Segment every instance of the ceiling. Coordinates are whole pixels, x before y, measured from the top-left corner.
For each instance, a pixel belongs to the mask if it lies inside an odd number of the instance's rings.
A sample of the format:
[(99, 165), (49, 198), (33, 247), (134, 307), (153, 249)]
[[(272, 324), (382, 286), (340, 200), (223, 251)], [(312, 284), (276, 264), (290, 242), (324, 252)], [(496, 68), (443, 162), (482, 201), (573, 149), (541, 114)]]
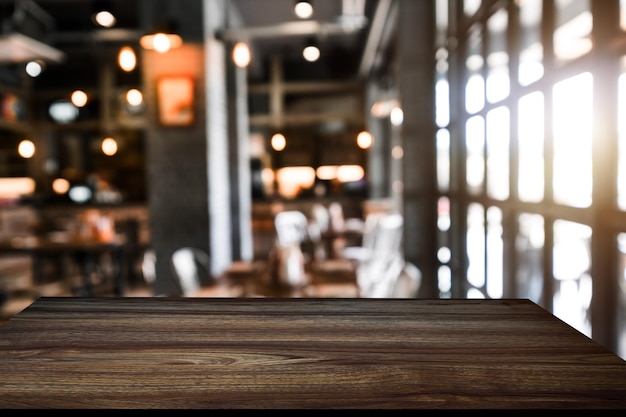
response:
[[(391, 0), (312, 0), (315, 14), (307, 21), (299, 20), (293, 13), (294, 0), (230, 0), (235, 12), (231, 14), (232, 24), (217, 35), (227, 40), (246, 39), (252, 47), (253, 63), (248, 71), (251, 82), (268, 79), (269, 60), (276, 56), (282, 61), (285, 80), (351, 80), (364, 75), (376, 62), (375, 56), (380, 47), (383, 32), (378, 15), (387, 17)], [(50, 46), (63, 57), (49, 57), (54, 76), (72, 74), (71, 66), (96, 69), (108, 45), (117, 47), (120, 42), (136, 41), (148, 26), (165, 15), (176, 23), (183, 38), (202, 38), (202, 28), (189, 22), (197, 21), (197, 13), (202, 13), (202, 0), (108, 0), (118, 20), (113, 29), (97, 29), (90, 18), (96, 0), (0, 0), (0, 13), (3, 40), (15, 31), (9, 23), (13, 22), (18, 5), (34, 15), (38, 23), (35, 32), (44, 40), (43, 47)], [(313, 63), (305, 61), (300, 54), (304, 44), (310, 38), (318, 42), (321, 52), (320, 61)], [(12, 51), (0, 42), (0, 48), (8, 54)], [(0, 54), (0, 64), (12, 60)]]

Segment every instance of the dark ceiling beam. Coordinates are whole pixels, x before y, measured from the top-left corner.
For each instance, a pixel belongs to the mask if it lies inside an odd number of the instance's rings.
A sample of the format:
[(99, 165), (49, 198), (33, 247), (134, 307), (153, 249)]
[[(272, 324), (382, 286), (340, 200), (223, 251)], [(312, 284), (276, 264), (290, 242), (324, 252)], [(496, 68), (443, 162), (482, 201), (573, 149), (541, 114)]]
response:
[(242, 40), (247, 40), (300, 36), (308, 36), (315, 35), (321, 37), (335, 35), (348, 35), (356, 33), (364, 27), (367, 22), (364, 21), (359, 24), (347, 24), (343, 21), (335, 22), (323, 22), (310, 20), (300, 21), (287, 22), (264, 26), (244, 27), (226, 29), (216, 34), (216, 37), (228, 41), (234, 42)]

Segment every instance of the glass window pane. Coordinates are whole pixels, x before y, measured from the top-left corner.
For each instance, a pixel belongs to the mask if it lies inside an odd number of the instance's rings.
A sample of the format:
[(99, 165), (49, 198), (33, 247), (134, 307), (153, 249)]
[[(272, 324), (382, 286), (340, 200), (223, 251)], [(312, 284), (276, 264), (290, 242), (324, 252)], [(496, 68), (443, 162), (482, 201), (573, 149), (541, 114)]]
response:
[(464, 0), (463, 3), (463, 10), (465, 15), (467, 16), (471, 16), (480, 8), (481, 4), (481, 0)]
[(626, 30), (626, 0), (620, 0), (619, 4), (620, 12), (620, 27), (622, 30)]
[(438, 215), (437, 226), (439, 230), (445, 232), (449, 230), (451, 224), (450, 213), (450, 202), (449, 198), (445, 197), (440, 197), (438, 201), (438, 207), (437, 205)]
[(439, 298), (451, 298), (451, 281), (452, 283), (451, 274), (451, 268), (447, 265), (443, 265), (438, 268), (438, 280)]
[(544, 196), (544, 97), (542, 92), (535, 92), (520, 98), (518, 105), (518, 160), (519, 164), (518, 183), (518, 195), (520, 200), (530, 202), (540, 202)]
[(563, 220), (555, 220), (554, 225), (553, 268), (554, 282), (553, 307), (553, 314), (587, 336), (591, 337), (590, 305), (592, 294), (592, 279), (590, 274), (591, 260), (590, 245), (592, 230), (590, 226)]
[(626, 360), (626, 233), (620, 233), (617, 240), (619, 253), (619, 272), (617, 277), (618, 281), (618, 296), (617, 301), (618, 305), (617, 332), (617, 354), (621, 357)]
[(593, 79), (591, 74), (587, 72), (570, 78), (555, 84), (553, 92), (554, 96), (553, 106), (554, 122), (554, 175), (553, 179), (554, 197), (555, 202), (578, 207), (590, 207), (592, 200), (592, 127), (593, 105)]
[(621, 73), (618, 80), (618, 152), (617, 195), (617, 200), (618, 207), (622, 210), (626, 210), (626, 57), (622, 57), (620, 64), (621, 64)]
[(509, 195), (509, 114), (508, 108), (504, 107), (500, 107), (488, 112), (487, 117), (487, 130), (486, 134), (487, 146), (487, 192), (490, 197), (501, 200), (505, 200)]
[(445, 127), (449, 124), (450, 120), (449, 101), (449, 85), (448, 81), (444, 77), (440, 77), (436, 84), (435, 91), (435, 100), (436, 104), (435, 109), (436, 119), (436, 123), (438, 127)]
[(468, 76), (467, 83), (465, 89), (465, 108), (468, 113), (475, 113), (481, 110), (485, 104), (485, 82), (481, 71), (484, 65), (484, 61), (481, 53), (482, 41), (479, 29), (474, 29), (469, 35), (468, 46), (469, 50), (466, 65)]
[[(466, 239), (468, 262), (467, 281), (470, 286), (467, 295), (470, 299), (470, 291), (473, 287), (481, 291), (485, 284), (485, 235), (484, 212), (483, 206), (477, 203), (472, 203), (468, 206), (467, 223), (467, 235)], [(476, 293), (472, 290), (473, 298), (476, 298)]]
[(592, 17), (589, 0), (556, 0), (555, 4), (556, 24), (556, 28), (553, 35), (554, 51), (556, 60), (563, 62), (571, 60), (588, 53), (592, 48), (591, 32), (593, 26)]
[(466, 175), (468, 193), (477, 194), (481, 193), (484, 180), (485, 170), (484, 147), (485, 149), (485, 124), (483, 116), (474, 116), (467, 120), (466, 125), (466, 152), (467, 156), (466, 167)]
[(535, 81), (539, 80), (543, 75), (544, 71), (543, 62), (543, 46), (541, 40), (542, 0), (519, 0), (520, 10), (520, 34), (521, 44), (519, 60), (518, 79), (521, 85), (528, 85)]
[(518, 260), (516, 274), (516, 297), (521, 298), (526, 298), (538, 304), (542, 301), (544, 275), (543, 274), (543, 251), (545, 238), (544, 225), (544, 220), (542, 216), (537, 214), (521, 213), (518, 218), (518, 231), (515, 242), (516, 252)]
[(502, 212), (500, 208), (493, 206), (488, 208), (487, 213), (487, 284), (486, 289), (487, 293), (490, 298), (501, 298), (503, 294), (503, 258), (504, 254), (503, 247), (503, 241)]
[(509, 95), (510, 88), (509, 71), (508, 67), (509, 59), (507, 51), (507, 40), (506, 31), (508, 24), (508, 14), (504, 9), (500, 9), (490, 17), (487, 23), (487, 27), (489, 34), (489, 49), (487, 57), (487, 68), (486, 93), (487, 100), (492, 103), (499, 101), (505, 98)]
[(440, 191), (445, 191), (449, 190), (450, 184), (450, 132), (446, 129), (439, 129), (436, 135), (437, 157), (437, 177), (438, 187)]

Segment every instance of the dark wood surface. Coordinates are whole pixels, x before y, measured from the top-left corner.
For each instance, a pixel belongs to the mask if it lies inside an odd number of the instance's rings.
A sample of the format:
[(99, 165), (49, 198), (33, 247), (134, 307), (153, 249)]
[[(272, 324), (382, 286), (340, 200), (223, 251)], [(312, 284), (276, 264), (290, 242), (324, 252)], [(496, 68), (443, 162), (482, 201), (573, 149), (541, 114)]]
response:
[(42, 298), (0, 327), (0, 408), (537, 408), (626, 408), (626, 362), (528, 300), (289, 299), (255, 298), (79, 298)]

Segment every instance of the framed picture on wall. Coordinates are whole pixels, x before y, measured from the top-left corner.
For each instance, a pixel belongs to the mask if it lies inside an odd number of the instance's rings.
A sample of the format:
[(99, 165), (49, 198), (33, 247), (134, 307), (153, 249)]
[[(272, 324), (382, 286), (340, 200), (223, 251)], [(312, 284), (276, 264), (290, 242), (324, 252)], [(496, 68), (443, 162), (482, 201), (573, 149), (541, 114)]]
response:
[(188, 76), (162, 76), (157, 81), (157, 94), (158, 116), (159, 122), (164, 126), (188, 126), (192, 124), (194, 120), (194, 83), (192, 77)]

